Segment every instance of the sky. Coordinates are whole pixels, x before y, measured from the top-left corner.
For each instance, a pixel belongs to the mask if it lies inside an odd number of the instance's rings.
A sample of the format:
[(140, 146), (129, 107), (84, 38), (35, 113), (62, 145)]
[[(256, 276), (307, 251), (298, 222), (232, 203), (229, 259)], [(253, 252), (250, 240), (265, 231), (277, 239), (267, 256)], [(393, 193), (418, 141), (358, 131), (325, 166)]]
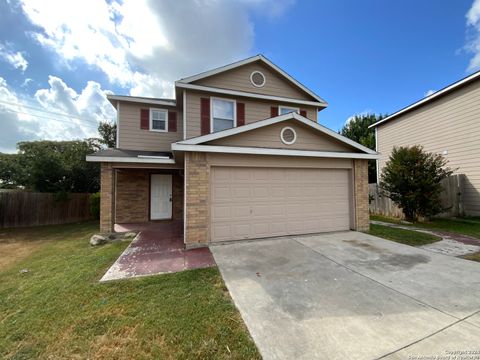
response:
[(338, 131), (353, 115), (368, 113), (391, 113), (480, 69), (480, 0), (408, 0), (396, 1), (372, 0), (106, 0), (0, 0), (0, 152), (15, 152), (17, 141), (49, 139), (54, 140), (78, 139), (97, 136), (97, 123), (103, 120), (115, 121), (116, 113), (106, 98), (107, 94), (160, 97), (173, 97), (174, 80), (261, 53), (328, 102), (330, 106), (319, 113), (319, 123)]

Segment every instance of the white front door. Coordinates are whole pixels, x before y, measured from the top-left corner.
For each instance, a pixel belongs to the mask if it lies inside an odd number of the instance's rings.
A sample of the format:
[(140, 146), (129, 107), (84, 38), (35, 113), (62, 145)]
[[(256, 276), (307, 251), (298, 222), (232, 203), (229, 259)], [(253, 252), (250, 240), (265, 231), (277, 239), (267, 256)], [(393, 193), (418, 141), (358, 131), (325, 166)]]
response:
[(156, 174), (152, 174), (151, 177), (150, 205), (150, 216), (151, 220), (167, 219), (171, 219), (172, 215), (172, 175)]

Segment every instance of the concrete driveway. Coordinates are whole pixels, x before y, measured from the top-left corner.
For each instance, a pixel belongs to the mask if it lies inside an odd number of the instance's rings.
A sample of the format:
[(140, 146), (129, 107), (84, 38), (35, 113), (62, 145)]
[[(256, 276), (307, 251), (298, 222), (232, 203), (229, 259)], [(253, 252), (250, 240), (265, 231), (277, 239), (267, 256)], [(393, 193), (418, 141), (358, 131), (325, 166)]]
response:
[(345, 232), (308, 236), (304, 236), (212, 246), (212, 251), (228, 288), (247, 325), (264, 359), (412, 359), (416, 356), (446, 356), (455, 351), (477, 351), (475, 356), (480, 357), (480, 263), (455, 258), (392, 242), (358, 232)]

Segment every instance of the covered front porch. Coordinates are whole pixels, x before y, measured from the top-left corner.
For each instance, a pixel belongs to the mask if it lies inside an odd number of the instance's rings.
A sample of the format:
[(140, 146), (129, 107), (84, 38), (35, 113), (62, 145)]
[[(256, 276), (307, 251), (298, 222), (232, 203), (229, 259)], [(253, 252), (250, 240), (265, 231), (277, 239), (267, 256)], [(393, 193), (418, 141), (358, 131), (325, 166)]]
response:
[(87, 160), (101, 162), (101, 193), (100, 216), (100, 232), (105, 233), (116, 231), (116, 225), (129, 224), (135, 224), (140, 227), (151, 222), (183, 221), (184, 215), (184, 172), (183, 159), (173, 159), (172, 153), (148, 152), (114, 149), (107, 149), (87, 157)]

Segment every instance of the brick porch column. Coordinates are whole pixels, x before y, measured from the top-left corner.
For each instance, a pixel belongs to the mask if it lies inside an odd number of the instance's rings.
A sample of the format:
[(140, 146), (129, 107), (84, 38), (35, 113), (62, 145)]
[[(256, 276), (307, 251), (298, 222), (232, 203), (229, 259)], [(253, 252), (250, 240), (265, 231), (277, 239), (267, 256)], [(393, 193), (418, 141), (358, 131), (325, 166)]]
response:
[(360, 231), (369, 231), (369, 203), (368, 180), (368, 160), (354, 159), (354, 179), (355, 213), (355, 230)]
[(114, 220), (114, 176), (112, 167), (110, 163), (101, 163), (101, 188), (100, 211), (100, 232), (105, 233), (113, 232), (115, 218)]
[(209, 185), (209, 169), (205, 153), (193, 153), (185, 152), (185, 202), (186, 206), (185, 210), (185, 243), (187, 248), (206, 246), (208, 242), (208, 207)]

